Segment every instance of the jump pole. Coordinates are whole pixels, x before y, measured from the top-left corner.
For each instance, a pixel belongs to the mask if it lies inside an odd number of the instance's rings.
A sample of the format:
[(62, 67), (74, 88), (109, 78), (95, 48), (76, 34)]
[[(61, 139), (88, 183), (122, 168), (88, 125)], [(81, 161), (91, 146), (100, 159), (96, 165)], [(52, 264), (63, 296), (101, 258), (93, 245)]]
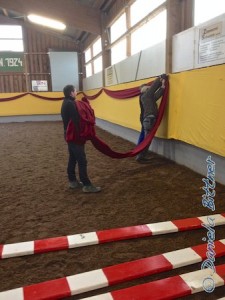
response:
[[(207, 251), (208, 243), (199, 245), (178, 250), (133, 261), (107, 267), (87, 272), (65, 277), (23, 287), (2, 292), (0, 292), (0, 300), (50, 300), (60, 299), (105, 287), (111, 286), (117, 284), (131, 280), (174, 269), (190, 265), (204, 261), (207, 257)], [(176, 276), (175, 279), (164, 281), (159, 281), (166, 285), (164, 286), (177, 283), (179, 287), (185, 286), (184, 290), (181, 291), (190, 294), (195, 291), (185, 283), (183, 278), (189, 277), (191, 276), (180, 276)], [(215, 257), (220, 257), (225, 255), (225, 239), (214, 242), (215, 248)], [(114, 291), (104, 298), (91, 298), (94, 299), (114, 300), (121, 299), (142, 299), (140, 298), (130, 298), (126, 295), (126, 298), (114, 298)], [(146, 288), (151, 291), (152, 287), (161, 292), (161, 287), (159, 290), (159, 284), (150, 283), (150, 288)], [(219, 269), (218, 275), (223, 274), (223, 278), (225, 278), (225, 264), (223, 267)], [(149, 299), (172, 299), (174, 298), (146, 298)], [(218, 283), (225, 284), (220, 279)], [(129, 290), (128, 295), (130, 295)]]
[(225, 285), (225, 264), (216, 266), (216, 273), (209, 269), (200, 270), (180, 275), (159, 280), (144, 284), (139, 285), (124, 289), (113, 291), (112, 292), (92, 297), (84, 298), (82, 299), (89, 300), (131, 300), (146, 300), (144, 299), (153, 300), (165, 300), (181, 298), (189, 295), (205, 291), (206, 292), (204, 288), (207, 283), (206, 281), (209, 277), (208, 288), (210, 289), (212, 288), (211, 284), (213, 284), (215, 288)]
[(181, 231), (185, 231), (203, 228), (202, 223), (209, 224), (209, 219), (213, 221), (213, 225), (216, 226), (225, 225), (225, 213), (221, 213), (208, 216), (204, 216), (184, 219), (140, 225), (128, 227), (118, 228), (93, 232), (77, 234), (32, 241), (17, 243), (0, 245), (0, 259), (23, 256), (62, 250), (93, 245), (130, 239), (146, 237), (154, 235), (168, 234)]

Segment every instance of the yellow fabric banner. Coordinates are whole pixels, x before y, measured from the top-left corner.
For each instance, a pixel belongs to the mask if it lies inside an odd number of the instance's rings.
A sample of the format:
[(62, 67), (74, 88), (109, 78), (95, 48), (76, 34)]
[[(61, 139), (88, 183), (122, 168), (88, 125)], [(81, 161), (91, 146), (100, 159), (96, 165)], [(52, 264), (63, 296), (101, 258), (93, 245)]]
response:
[[(156, 135), (158, 137), (170, 139), (176, 139), (209, 151), (218, 155), (225, 156), (225, 119), (224, 115), (225, 109), (225, 65), (216, 66), (174, 74), (169, 74), (169, 80), (170, 86), (168, 103), (165, 115), (159, 128)], [(95, 110), (96, 116), (102, 119), (136, 130), (140, 130), (139, 116), (140, 110), (138, 101), (138, 97), (133, 98), (126, 100), (116, 100), (108, 96), (104, 92), (95, 100), (91, 101), (91, 104)], [(151, 80), (155, 78), (142, 81), (124, 84), (114, 87), (109, 87), (109, 89), (119, 89), (135, 87)], [(86, 92), (89, 96), (96, 94), (98, 90)]]
[(212, 67), (170, 75), (170, 91), (168, 113), (169, 117), (168, 122), (168, 138), (173, 138), (182, 141), (225, 157), (225, 119), (224, 115), (225, 109), (225, 65)]
[[(169, 97), (167, 106), (164, 117), (156, 135), (158, 137), (170, 139), (176, 139), (225, 157), (225, 119), (224, 115), (225, 109), (225, 64), (221, 65), (173, 74), (169, 74)], [(140, 111), (138, 97), (122, 100), (114, 99), (108, 96), (104, 92), (95, 100), (91, 100), (90, 102), (95, 111), (96, 117), (113, 123), (139, 131), (141, 127), (139, 119)], [(19, 99), (5, 102), (0, 102), (0, 116), (27, 115), (50, 114), (60, 114), (61, 101), (49, 101), (35, 98), (31, 95), (27, 95)], [(154, 80), (154, 78), (108, 87), (111, 90), (121, 90), (139, 86), (144, 83)], [(53, 93), (39, 93), (47, 97), (56, 98), (64, 96), (61, 92)], [(14, 96), (19, 94), (0, 94), (0, 99)], [(89, 95), (96, 95), (99, 89), (86, 92)], [(78, 98), (82, 97), (81, 93)]]

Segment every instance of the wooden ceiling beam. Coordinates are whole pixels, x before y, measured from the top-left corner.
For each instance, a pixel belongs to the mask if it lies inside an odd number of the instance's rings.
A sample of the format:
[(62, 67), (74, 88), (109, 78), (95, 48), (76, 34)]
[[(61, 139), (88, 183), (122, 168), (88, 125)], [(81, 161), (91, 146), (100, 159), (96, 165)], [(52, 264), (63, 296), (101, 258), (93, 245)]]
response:
[(15, 25), (13, 24), (17, 25), (21, 25), (18, 19), (14, 19), (1, 15), (0, 16), (0, 24), (3, 25), (10, 25), (12, 24)]
[(74, 27), (82, 31), (86, 31), (94, 34), (101, 35), (101, 22), (100, 24), (101, 16), (100, 11), (97, 9), (88, 7), (77, 3), (71, 0), (38, 0), (40, 1), (32, 0), (0, 0), (0, 6), (5, 9), (14, 11), (22, 14), (26, 16), (31, 13), (54, 19), (62, 22), (68, 26)]

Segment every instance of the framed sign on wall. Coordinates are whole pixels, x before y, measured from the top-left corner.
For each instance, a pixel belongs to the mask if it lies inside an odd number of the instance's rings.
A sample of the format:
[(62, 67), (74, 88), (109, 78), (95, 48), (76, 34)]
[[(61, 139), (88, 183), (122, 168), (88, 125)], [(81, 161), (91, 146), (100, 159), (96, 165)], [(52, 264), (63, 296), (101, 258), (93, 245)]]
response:
[(48, 91), (48, 85), (47, 80), (32, 80), (32, 91), (36, 92), (41, 91)]

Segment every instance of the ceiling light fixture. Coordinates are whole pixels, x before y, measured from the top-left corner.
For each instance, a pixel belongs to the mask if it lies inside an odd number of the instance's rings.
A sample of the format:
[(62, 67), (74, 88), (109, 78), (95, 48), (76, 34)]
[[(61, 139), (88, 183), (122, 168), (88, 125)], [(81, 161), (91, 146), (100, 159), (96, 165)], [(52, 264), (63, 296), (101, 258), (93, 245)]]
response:
[(37, 24), (49, 27), (55, 29), (60, 30), (64, 30), (66, 27), (66, 25), (61, 22), (51, 19), (36, 15), (32, 14), (31, 14), (27, 16), (30, 21)]

